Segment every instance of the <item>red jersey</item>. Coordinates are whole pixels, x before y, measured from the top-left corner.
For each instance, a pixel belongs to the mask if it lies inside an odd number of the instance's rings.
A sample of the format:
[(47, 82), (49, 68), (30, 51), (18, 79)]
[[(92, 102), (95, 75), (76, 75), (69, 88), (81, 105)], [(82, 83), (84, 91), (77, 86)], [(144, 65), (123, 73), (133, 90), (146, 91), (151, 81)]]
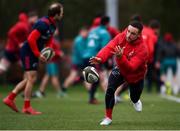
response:
[(19, 16), (19, 21), (12, 27), (11, 28), (8, 33), (8, 38), (5, 49), (9, 51), (17, 52), (19, 51), (20, 45), (21, 44), (26, 40), (30, 31), (30, 25), (28, 23), (28, 18), (26, 14), (22, 13)]
[(147, 61), (148, 55), (147, 48), (143, 41), (142, 37), (138, 38), (137, 40), (132, 43), (127, 42), (126, 39), (126, 30), (122, 33), (121, 33), (118, 35), (112, 40), (102, 49), (100, 51), (97, 55), (97, 57), (101, 58), (103, 63), (110, 57), (113, 55), (112, 52), (113, 51), (114, 51), (115, 46), (120, 45), (121, 48), (125, 47), (124, 50), (123, 54), (121, 58), (116, 58), (116, 62), (118, 67), (119, 68), (121, 73), (124, 77), (127, 82), (131, 83), (135, 83), (144, 78), (145, 75), (147, 70)]
[(153, 30), (154, 29), (152, 29), (148, 27), (144, 26), (143, 28), (142, 35), (144, 41), (147, 45), (148, 51), (148, 63), (152, 63), (153, 62), (154, 52), (155, 44), (156, 44), (158, 39)]
[(55, 55), (50, 62), (55, 62), (61, 57), (63, 52), (62, 52), (60, 48), (60, 44), (57, 40), (56, 41), (53, 37), (52, 44), (53, 42), (52, 47), (55, 53)]

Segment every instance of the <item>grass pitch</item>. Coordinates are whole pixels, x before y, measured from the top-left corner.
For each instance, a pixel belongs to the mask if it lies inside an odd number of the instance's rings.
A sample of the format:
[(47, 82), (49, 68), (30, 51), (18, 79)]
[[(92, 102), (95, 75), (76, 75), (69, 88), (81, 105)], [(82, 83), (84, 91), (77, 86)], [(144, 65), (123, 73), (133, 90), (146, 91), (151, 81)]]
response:
[[(87, 91), (80, 85), (76, 85), (78, 86), (73, 87), (68, 90), (68, 97), (62, 98), (57, 98), (55, 93), (51, 87), (47, 90), (47, 97), (40, 99), (33, 99), (31, 103), (34, 108), (38, 110), (43, 112), (43, 114), (38, 116), (33, 116), (27, 115), (20, 113), (16, 113), (12, 111), (2, 103), (2, 100), (8, 93), (13, 87), (4, 87), (0, 86), (0, 100), (1, 98), (0, 107), (0, 129), (3, 130), (66, 130), (129, 130), (133, 129), (140, 130), (162, 130), (160, 129), (167, 130), (176, 130), (180, 129), (180, 103), (178, 103), (161, 98), (160, 96), (154, 93), (152, 94), (146, 94), (144, 90), (141, 99), (143, 103), (143, 111), (140, 113), (137, 112), (136, 113), (129, 100), (125, 100), (125, 101), (116, 105), (113, 112), (113, 123), (109, 126), (100, 126), (99, 124), (104, 116), (104, 93), (99, 90), (97, 96), (101, 103), (98, 105), (90, 105), (87, 103), (88, 99)], [(17, 106), (21, 111), (23, 104), (23, 100), (20, 95), (16, 100)]]

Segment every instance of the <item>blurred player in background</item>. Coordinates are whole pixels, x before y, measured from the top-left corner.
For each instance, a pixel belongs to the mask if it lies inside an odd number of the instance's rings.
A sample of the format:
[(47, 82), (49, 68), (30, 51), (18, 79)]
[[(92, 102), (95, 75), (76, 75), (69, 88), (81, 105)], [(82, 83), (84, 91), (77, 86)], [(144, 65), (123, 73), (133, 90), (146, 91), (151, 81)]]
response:
[[(160, 63), (160, 71), (162, 84), (161, 87), (161, 94), (164, 95), (167, 93), (168, 95), (173, 94), (177, 95), (179, 90), (179, 87), (178, 87), (176, 75), (177, 75), (177, 63), (178, 51), (177, 44), (175, 42), (173, 37), (171, 33), (165, 33), (164, 37), (163, 42), (160, 49), (159, 50), (158, 60)], [(168, 79), (168, 69), (171, 69), (172, 71), (172, 78)]]
[(52, 43), (54, 31), (56, 30), (55, 22), (59, 20), (63, 17), (63, 6), (59, 3), (53, 3), (48, 9), (48, 16), (46, 16), (38, 20), (33, 27), (33, 29), (29, 35), (27, 40), (23, 45), (20, 51), (21, 53), (21, 58), (24, 70), (25, 70), (25, 76), (23, 80), (17, 84), (15, 88), (12, 91), (7, 97), (3, 99), (3, 102), (13, 110), (17, 112), (18, 112), (18, 108), (16, 107), (15, 102), (14, 103), (16, 97), (20, 92), (24, 90), (24, 105), (22, 111), (24, 113), (32, 115), (38, 115), (42, 113), (33, 109), (30, 103), (32, 89), (34, 84), (36, 80), (37, 74), (38, 63), (39, 59), (42, 62), (47, 62), (47, 60), (40, 52), (44, 47), (45, 46), (52, 47)]
[[(113, 58), (109, 58), (107, 62), (105, 62), (103, 66), (103, 70), (100, 72), (99, 72), (102, 77), (101, 78), (103, 77), (104, 79), (100, 81), (101, 88), (102, 88), (105, 93), (107, 85), (108, 77), (109, 75), (114, 65), (115, 65), (114, 58), (112, 57)], [(110, 24), (110, 18), (109, 16), (105, 16), (107, 17), (107, 25), (106, 23), (107, 30), (111, 37), (112, 40), (116, 35), (117, 35), (121, 32), (120, 31), (114, 27), (113, 28)], [(91, 29), (93, 29), (99, 26), (100, 26), (101, 20), (102, 15), (98, 15), (100, 16), (95, 17), (91, 26)], [(118, 95), (116, 98), (119, 100), (119, 99)]]
[[(83, 64), (84, 68), (90, 65), (89, 60), (92, 56), (95, 56), (100, 49), (101, 49), (110, 41), (111, 37), (107, 30), (107, 28), (109, 21), (109, 17), (105, 16), (104, 15), (101, 19), (101, 23), (98, 27), (91, 29), (88, 35), (86, 47), (86, 49), (83, 55), (82, 56), (83, 60)], [(95, 95), (99, 82), (102, 86), (104, 91), (106, 90), (106, 86), (104, 86), (106, 83), (104, 84), (106, 77), (103, 76), (105, 75), (102, 75), (102, 68), (99, 68), (100, 77), (100, 81), (95, 83), (93, 83), (88, 91), (89, 91), (89, 103), (92, 104), (98, 104), (98, 102), (96, 98), (95, 99)]]
[[(110, 17), (109, 16), (105, 16), (107, 17), (107, 30), (111, 36), (111, 39), (113, 39), (116, 35), (120, 33), (120, 31), (114, 27), (113, 28), (110, 24)], [(95, 17), (91, 26), (90, 30), (95, 28), (99, 26), (100, 26), (101, 22), (101, 18), (104, 16), (100, 15), (97, 15), (99, 16)]]
[(20, 62), (20, 53), (19, 51), (24, 42), (27, 38), (32, 28), (32, 25), (37, 21), (38, 17), (37, 13), (35, 12), (29, 12), (29, 14), (27, 15), (24, 13), (20, 13), (19, 16), (19, 20), (16, 24), (12, 26), (8, 32), (8, 37), (7, 42), (5, 46), (4, 54), (0, 61), (0, 74), (4, 73), (5, 72), (9, 69), (10, 65), (17, 62)]
[(73, 43), (72, 51), (72, 55), (71, 59), (72, 63), (72, 67), (70, 71), (70, 73), (66, 79), (65, 80), (62, 86), (62, 90), (64, 94), (64, 96), (66, 92), (68, 87), (72, 85), (77, 77), (77, 76), (81, 76), (81, 72), (83, 67), (83, 62), (82, 57), (85, 51), (86, 47), (88, 32), (89, 32), (87, 27), (82, 27), (79, 32), (79, 34), (75, 39)]

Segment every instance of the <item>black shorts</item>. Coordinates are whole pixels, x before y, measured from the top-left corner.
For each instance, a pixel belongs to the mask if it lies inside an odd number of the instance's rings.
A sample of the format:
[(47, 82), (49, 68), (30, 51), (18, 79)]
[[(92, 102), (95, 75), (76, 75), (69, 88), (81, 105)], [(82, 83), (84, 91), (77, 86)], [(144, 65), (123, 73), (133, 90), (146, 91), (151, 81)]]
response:
[[(123, 75), (120, 72), (119, 68), (117, 67), (115, 67), (112, 71), (109, 77), (108, 84), (108, 88), (111, 88), (115, 91), (119, 86), (125, 82), (127, 81), (125, 80)], [(135, 83), (128, 83), (130, 93), (130, 97), (133, 102), (136, 103), (140, 98), (141, 94), (143, 90), (144, 84), (144, 79), (142, 79)]]
[(38, 64), (39, 61), (37, 57), (33, 55), (35, 54), (32, 53), (32, 51), (28, 51), (28, 50), (21, 49), (20, 52), (21, 59), (23, 67), (24, 70), (27, 71), (33, 70), (37, 70)]
[(15, 52), (6, 50), (4, 52), (4, 56), (9, 62), (13, 63), (17, 62), (20, 58), (19, 57), (19, 52)]

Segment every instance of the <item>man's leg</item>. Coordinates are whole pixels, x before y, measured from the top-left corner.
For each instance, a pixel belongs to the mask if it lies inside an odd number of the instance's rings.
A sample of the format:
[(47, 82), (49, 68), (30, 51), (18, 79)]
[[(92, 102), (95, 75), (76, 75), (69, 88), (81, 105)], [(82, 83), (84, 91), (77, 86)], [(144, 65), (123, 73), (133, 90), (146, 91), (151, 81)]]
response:
[(121, 99), (122, 92), (123, 93), (128, 90), (128, 84), (129, 83), (125, 82), (117, 88), (115, 92), (115, 104), (116, 104), (121, 101), (122, 101), (122, 97)]
[(89, 91), (89, 104), (98, 104), (99, 103), (95, 97), (95, 94), (97, 90), (99, 84), (99, 80), (98, 82), (92, 84)]
[(63, 93), (62, 95), (61, 91), (61, 87), (60, 82), (58, 76), (59, 75), (53, 75), (52, 77), (51, 75), (51, 80), (52, 84), (55, 89), (57, 93), (57, 97), (61, 96), (65, 96), (67, 95)]
[(45, 90), (49, 80), (49, 75), (47, 74), (45, 74), (40, 85), (39, 90), (37, 90), (34, 94), (35, 97), (41, 98), (45, 96)]
[(111, 73), (109, 77), (108, 83), (108, 87), (106, 93), (105, 99), (106, 109), (105, 117), (107, 117), (99, 124), (102, 125), (109, 125), (112, 121), (112, 113), (115, 101), (114, 98), (114, 94), (116, 90), (118, 87), (119, 86), (124, 83), (124, 79), (120, 73), (119, 69), (118, 68), (114, 68)]
[(133, 102), (135, 110), (138, 111), (142, 111), (142, 104), (140, 100), (140, 97), (142, 93), (144, 85), (144, 80), (140, 80), (139, 82), (133, 84), (129, 84), (130, 96), (132, 102)]
[(18, 112), (18, 110), (14, 102), (15, 99), (18, 94), (25, 88), (27, 81), (27, 79), (25, 78), (20, 82), (18, 83), (16, 87), (15, 87), (11, 93), (9, 93), (9, 94), (5, 99), (4, 97), (3, 102), (13, 110), (17, 112)]
[(78, 72), (79, 71), (72, 69), (71, 70), (69, 76), (66, 78), (64, 83), (62, 87), (62, 91), (66, 92), (67, 88), (71, 85), (72, 85), (75, 80), (76, 76), (77, 78)]
[(106, 117), (112, 118), (112, 112), (114, 105), (115, 101), (114, 98), (114, 94), (116, 90), (120, 85), (124, 83), (124, 79), (120, 73), (120, 72), (118, 68), (114, 68), (116, 69), (113, 69), (110, 75), (108, 82), (108, 87), (106, 93), (105, 99), (106, 107)]
[(108, 81), (108, 71), (104, 69), (105, 70), (103, 70), (99, 72), (100, 78), (100, 85), (103, 91), (106, 92), (107, 85)]
[(24, 98), (24, 106), (22, 112), (23, 110), (23, 113), (34, 115), (42, 114), (40, 113), (42, 112), (35, 111), (31, 106), (30, 101), (31, 97), (32, 89), (37, 77), (37, 71), (27, 71), (26, 74), (27, 78), (27, 82), (24, 93), (25, 97)]

